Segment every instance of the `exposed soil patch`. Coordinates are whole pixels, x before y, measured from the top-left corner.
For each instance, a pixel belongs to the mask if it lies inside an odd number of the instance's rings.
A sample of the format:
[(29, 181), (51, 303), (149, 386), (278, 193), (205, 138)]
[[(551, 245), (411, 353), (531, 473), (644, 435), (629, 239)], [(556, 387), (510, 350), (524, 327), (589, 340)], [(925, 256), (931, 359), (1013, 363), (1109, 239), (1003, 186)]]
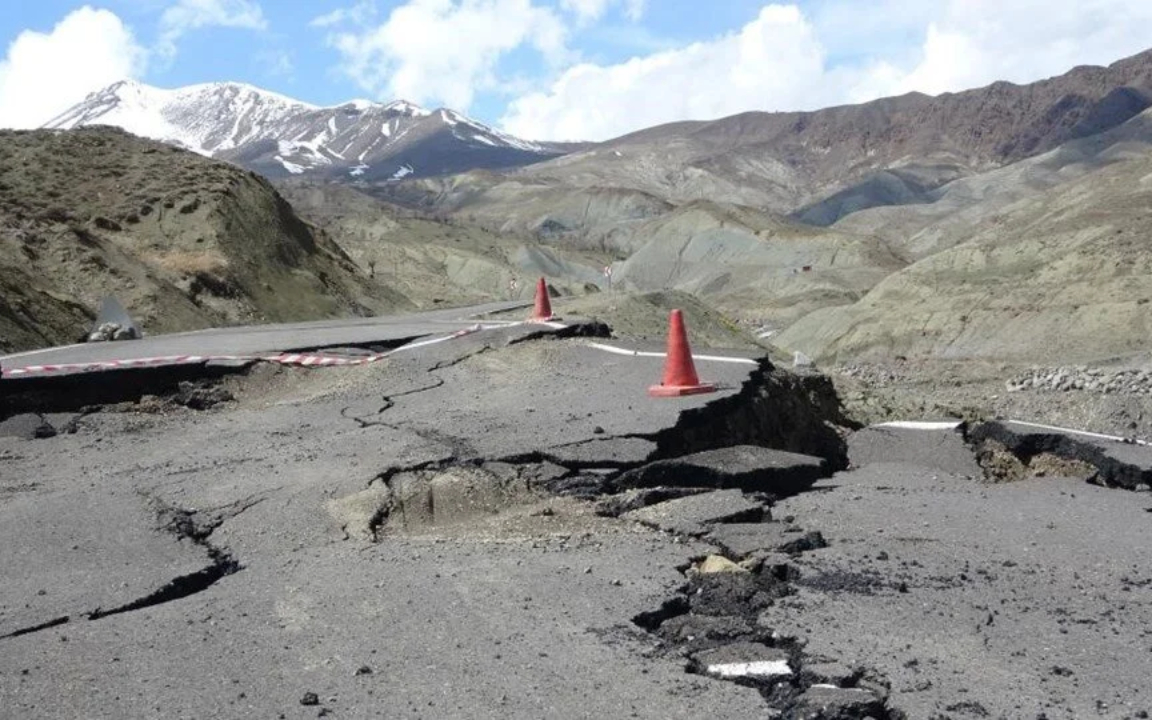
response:
[(995, 483), (1017, 481), (1030, 478), (1049, 477), (1077, 478), (1087, 480), (1094, 479), (1098, 473), (1096, 467), (1086, 461), (1073, 458), (1065, 458), (1050, 452), (1042, 452), (1031, 456), (1015, 454), (999, 441), (989, 439), (982, 442), (977, 446), (976, 455), (978, 462), (984, 470), (986, 480)]
[(1084, 438), (1071, 434), (994, 421), (981, 424), (969, 429), (968, 440), (977, 451), (977, 459), (985, 471), (986, 478), (993, 482), (1011, 481), (1029, 477), (1072, 477), (1106, 486), (1138, 491), (1147, 490), (1152, 480), (1152, 467), (1143, 452), (1130, 451), (1125, 444)]

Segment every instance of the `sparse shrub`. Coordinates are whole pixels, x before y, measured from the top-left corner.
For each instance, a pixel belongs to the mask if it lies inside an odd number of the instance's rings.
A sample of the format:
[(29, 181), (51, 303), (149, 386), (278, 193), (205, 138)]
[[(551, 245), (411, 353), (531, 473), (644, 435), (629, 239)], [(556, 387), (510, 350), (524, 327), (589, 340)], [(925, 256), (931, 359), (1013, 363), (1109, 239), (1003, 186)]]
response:
[(229, 266), (228, 260), (218, 251), (211, 250), (199, 252), (175, 251), (162, 254), (150, 254), (145, 257), (145, 261), (154, 266), (167, 272), (182, 276), (221, 275), (225, 273)]

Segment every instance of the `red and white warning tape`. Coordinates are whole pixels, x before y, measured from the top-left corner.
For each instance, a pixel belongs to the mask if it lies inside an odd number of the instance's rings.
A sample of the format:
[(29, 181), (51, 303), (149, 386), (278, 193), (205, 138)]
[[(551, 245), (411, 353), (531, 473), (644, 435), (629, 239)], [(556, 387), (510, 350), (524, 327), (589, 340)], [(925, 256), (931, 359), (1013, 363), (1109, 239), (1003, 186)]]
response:
[(376, 362), (393, 354), (458, 338), (475, 333), (488, 328), (480, 325), (475, 325), (448, 335), (419, 341), (385, 352), (356, 357), (350, 357), (319, 353), (282, 353), (274, 355), (195, 355), (163, 356), (83, 363), (32, 365), (15, 368), (0, 368), (0, 377), (13, 378), (42, 375), (94, 372), (119, 369), (187, 365), (215, 361), (256, 362), (260, 361), (307, 367), (356, 366)]

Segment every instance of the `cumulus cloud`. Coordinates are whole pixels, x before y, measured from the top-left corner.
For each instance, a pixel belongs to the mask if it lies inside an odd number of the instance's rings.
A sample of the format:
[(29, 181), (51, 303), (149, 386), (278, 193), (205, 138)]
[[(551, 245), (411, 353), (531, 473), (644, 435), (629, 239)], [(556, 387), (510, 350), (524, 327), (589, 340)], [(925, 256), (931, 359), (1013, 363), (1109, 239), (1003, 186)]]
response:
[(138, 76), (142, 72), (146, 54), (129, 29), (114, 13), (85, 6), (70, 13), (48, 33), (25, 30), (8, 47), (6, 56), (0, 63), (0, 126), (20, 128), (38, 127), (82, 100), (88, 93), (122, 79)]
[(1104, 64), (1145, 49), (1149, 46), (1148, 28), (1152, 22), (1152, 4), (1143, 0), (1018, 0), (950, 0), (938, 19), (928, 25), (919, 63), (900, 79), (895, 89), (899, 91), (916, 90), (933, 94), (982, 85), (998, 80), (1027, 82), (1064, 72), (1078, 64)]
[(560, 5), (564, 10), (574, 13), (581, 23), (593, 22), (598, 20), (605, 15), (610, 5), (621, 5), (627, 18), (636, 21), (642, 17), (646, 0), (561, 0)]
[(765, 6), (757, 17), (738, 31), (718, 38), (608, 66), (582, 63), (565, 71), (547, 92), (530, 94), (513, 101), (501, 123), (511, 132), (525, 136), (572, 139), (603, 139), (632, 130), (677, 119), (718, 117), (756, 108), (811, 107), (832, 97), (825, 81), (824, 52), (813, 27), (796, 6)]
[(748, 110), (802, 110), (914, 91), (934, 94), (979, 86), (1001, 79), (1022, 83), (1061, 73), (1078, 64), (1103, 64), (1148, 48), (1147, 28), (1152, 25), (1152, 3), (1142, 0), (944, 0), (912, 3), (908, 0), (882, 0), (881, 4), (900, 20), (875, 29), (876, 2), (838, 0), (818, 7), (816, 15), (808, 18), (796, 5), (765, 5), (756, 18), (735, 32), (672, 50), (653, 53), (614, 65), (579, 64), (563, 71), (546, 91), (526, 94), (510, 103), (501, 123), (506, 130), (529, 138), (602, 140), (651, 125), (686, 119), (711, 119)]
[(519, 48), (531, 48), (552, 64), (559, 63), (567, 57), (565, 25), (552, 10), (534, 5), (530, 0), (411, 0), (393, 10), (384, 22), (376, 26), (335, 33), (328, 40), (342, 57), (341, 69), (363, 89), (377, 96), (406, 99), (420, 103), (440, 103), (463, 109), (469, 107), (478, 91), (497, 89), (501, 84), (495, 72), (502, 57)]
[(160, 20), (160, 35), (155, 49), (161, 57), (170, 58), (176, 54), (176, 44), (181, 37), (191, 31), (206, 27), (223, 27), (262, 30), (268, 26), (260, 5), (252, 0), (181, 0), (164, 11)]

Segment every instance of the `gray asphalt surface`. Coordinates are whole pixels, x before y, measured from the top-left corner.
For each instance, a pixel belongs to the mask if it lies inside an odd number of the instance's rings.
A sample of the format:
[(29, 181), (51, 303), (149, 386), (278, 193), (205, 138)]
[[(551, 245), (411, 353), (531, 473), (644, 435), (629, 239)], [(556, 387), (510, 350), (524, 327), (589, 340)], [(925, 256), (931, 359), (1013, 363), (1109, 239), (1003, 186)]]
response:
[(432, 311), (408, 315), (339, 319), (299, 323), (231, 327), (146, 337), (130, 341), (92, 343), (0, 356), (0, 366), (9, 369), (40, 365), (104, 362), (137, 358), (189, 355), (244, 355), (258, 353), (287, 352), (302, 349), (383, 343), (458, 330), (474, 324), (478, 316), (527, 306), (522, 302), (503, 302), (469, 307)]
[[(237, 400), (201, 413), (155, 401), (80, 417), (77, 432), (39, 440), (0, 437), (0, 697), (0, 718), (384, 717), (439, 718), (775, 718), (767, 686), (749, 687), (685, 671), (716, 660), (790, 660), (802, 695), (789, 700), (794, 717), (852, 717), (811, 712), (830, 703), (876, 710), (879, 696), (910, 718), (1135, 718), (1152, 709), (1152, 576), (1146, 559), (1149, 495), (1049, 478), (985, 485), (958, 435), (862, 430), (849, 439), (848, 454), (856, 467), (773, 505), (761, 494), (727, 490), (618, 517), (600, 517), (595, 489), (627, 468), (642, 466), (681, 429), (683, 455), (731, 430), (751, 383), (765, 382), (754, 365), (700, 361), (700, 375), (722, 385), (718, 394), (654, 401), (645, 390), (659, 378), (663, 359), (609, 354), (580, 339), (556, 340), (542, 327), (519, 326), (469, 335), (353, 368), (306, 369), (265, 366), (224, 381)], [(685, 597), (685, 568), (708, 554), (725, 552), (751, 569), (701, 582)], [(745, 452), (730, 463), (706, 463), (718, 484), (749, 476), (757, 454)], [(679, 594), (692, 613), (637, 624)], [(798, 405), (776, 388), (766, 397), (783, 414)], [(814, 460), (794, 455), (797, 473), (810, 471)], [(549, 488), (593, 495), (589, 500), (551, 494)], [(784, 454), (763, 467), (783, 473)], [(725, 633), (744, 638), (725, 652)]]
[[(0, 545), (4, 577), (20, 579), (0, 586), (0, 636), (67, 616), (67, 624), (0, 640), (0, 716), (37, 718), (315, 717), (324, 708), (341, 717), (647, 717), (754, 716), (765, 709), (758, 693), (684, 674), (680, 665), (650, 656), (655, 642), (628, 622), (681, 578), (675, 567), (691, 547), (630, 522), (595, 518), (588, 504), (541, 495), (503, 515), (366, 543), (347, 537), (328, 502), (362, 493), (380, 473), (445, 461), (502, 458), (596, 442), (611, 450), (613, 435), (648, 435), (675, 424), (682, 412), (733, 394), (755, 366), (714, 363), (700, 369), (729, 390), (680, 400), (651, 400), (645, 390), (660, 377), (661, 359), (620, 357), (589, 348), (580, 341), (534, 341), (503, 348), (508, 339), (541, 331), (524, 327), (469, 336), (357, 368), (315, 370), (262, 368), (237, 386), (238, 403), (214, 411), (110, 412), (87, 416), (77, 433), (36, 441), (0, 437)], [(152, 514), (157, 507), (178, 508), (202, 526), (219, 521), (206, 543), (233, 556), (244, 568), (185, 598), (94, 620), (86, 614), (141, 597), (211, 561), (206, 548), (172, 536)], [(644, 456), (626, 436), (621, 443), (633, 463)], [(309, 691), (317, 693), (320, 706), (299, 704)]]
[(911, 443), (914, 431), (884, 432), (868, 429), (853, 438), (853, 454), (862, 468), (819, 481), (812, 491), (780, 502), (772, 512), (801, 517), (807, 528), (822, 531), (831, 546), (804, 554), (798, 561), (800, 592), (764, 614), (762, 621), (806, 639), (806, 652), (844, 665), (875, 668), (892, 682), (893, 704), (911, 717), (1084, 718), (1137, 718), (1152, 712), (1152, 694), (1147, 679), (1152, 670), (1152, 572), (1147, 559), (1150, 495), (1103, 488), (1064, 478), (1037, 478), (1002, 484), (986, 484), (977, 476), (944, 472), (940, 465), (957, 465), (954, 432), (920, 432), (922, 443)]

